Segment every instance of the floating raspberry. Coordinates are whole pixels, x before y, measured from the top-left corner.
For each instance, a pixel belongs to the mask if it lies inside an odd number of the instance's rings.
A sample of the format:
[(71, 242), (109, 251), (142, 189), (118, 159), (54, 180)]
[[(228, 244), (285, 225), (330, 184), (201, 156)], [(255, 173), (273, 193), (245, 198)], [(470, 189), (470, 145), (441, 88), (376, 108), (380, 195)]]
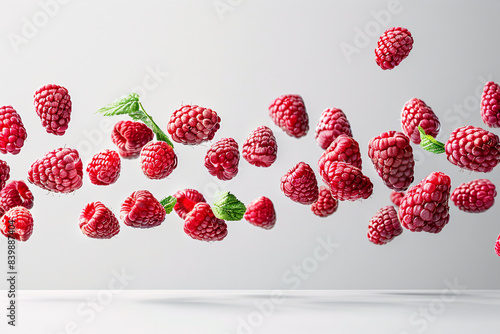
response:
[(249, 163), (258, 167), (269, 167), (276, 161), (277, 155), (277, 143), (272, 131), (268, 126), (261, 126), (252, 131), (243, 144), (242, 149), (242, 157), (249, 162)]
[(96, 201), (86, 205), (81, 214), (79, 220), (79, 226), (82, 233), (91, 238), (100, 239), (110, 239), (119, 233), (120, 229), (119, 221), (110, 209), (107, 208), (103, 203)]
[(496, 242), (495, 247), (495, 251), (498, 256), (500, 256), (500, 235), (499, 235)]
[(371, 196), (373, 189), (373, 185), (370, 179), (362, 173), (360, 169), (341, 161), (334, 161), (321, 174), (326, 176), (322, 179), (330, 186), (332, 197), (341, 201), (345, 200), (354, 201), (360, 199), (366, 199)]
[(341, 134), (334, 140), (328, 148), (321, 156), (318, 162), (318, 169), (320, 174), (324, 181), (328, 184), (329, 180), (327, 172), (331, 163), (335, 161), (340, 161), (345, 162), (361, 170), (362, 166), (362, 161), (358, 143), (352, 138), (344, 134)]
[(177, 199), (177, 201), (174, 207), (175, 212), (179, 215), (180, 218), (185, 219), (187, 215), (194, 207), (196, 203), (202, 202), (206, 202), (205, 198), (201, 193), (194, 189), (183, 189), (185, 190), (180, 190), (176, 192), (173, 196)]
[(0, 221), (0, 231), (4, 236), (13, 238), (18, 241), (27, 241), (31, 236), (33, 232), (33, 218), (29, 210), (24, 207), (19, 206), (10, 209), (3, 215)]
[(27, 137), (27, 133), (20, 116), (12, 106), (4, 106), (0, 108), (0, 152), (4, 154), (9, 153), (14, 155), (18, 154), (23, 146), (25, 141)]
[(220, 126), (220, 118), (215, 111), (208, 108), (201, 107), (194, 105), (184, 105), (172, 114), (167, 125), (167, 130), (174, 141), (187, 145), (197, 145), (208, 140), (212, 140)]
[(426, 134), (435, 138), (439, 133), (440, 129), (440, 123), (438, 118), (431, 108), (421, 99), (413, 98), (406, 102), (402, 111), (401, 122), (403, 131), (410, 139), (414, 143), (418, 145), (421, 141), (420, 134), (418, 128), (419, 125)]
[(32, 209), (34, 202), (34, 197), (32, 193), (29, 189), (27, 185), (22, 181), (10, 181), (0, 192), (0, 210), (2, 213), (7, 211), (17, 206), (22, 206), (28, 209)]
[(403, 227), (415, 232), (425, 231), (431, 233), (439, 233), (449, 221), (449, 208), (448, 201), (450, 196), (451, 182), (450, 177), (441, 172), (433, 172), (415, 186), (411, 187), (403, 198), (400, 205), (398, 213)]
[(269, 107), (269, 114), (274, 123), (278, 126), (290, 136), (297, 138), (305, 136), (309, 129), (309, 121), (303, 99), (300, 95), (282, 95), (275, 100)]
[(491, 127), (496, 128), (500, 127), (500, 86), (494, 82), (487, 82), (484, 88), (481, 99), (481, 116), (483, 121), (487, 126)]
[(329, 188), (325, 186), (321, 186), (319, 189), (319, 193), (318, 200), (311, 205), (311, 211), (316, 215), (320, 217), (325, 217), (329, 216), (337, 211), (338, 205), (338, 201), (332, 197), (331, 192)]
[(31, 166), (28, 172), (28, 181), (43, 189), (60, 193), (69, 193), (78, 189), (82, 186), (83, 166), (78, 153), (75, 149), (67, 148), (60, 148), (46, 153), (44, 157), (35, 161)]
[(192, 238), (197, 240), (206, 241), (219, 241), (224, 239), (227, 235), (227, 226), (224, 220), (215, 217), (209, 204), (201, 202), (198, 202), (188, 214), (185, 219), (184, 232)]
[(166, 214), (165, 208), (162, 205), (152, 194), (152, 193), (146, 190), (141, 190), (133, 192), (122, 204), (120, 211), (120, 219), (123, 220), (126, 225), (137, 228), (152, 228), (161, 225), (165, 218)]
[(405, 192), (400, 192), (393, 190), (390, 195), (390, 199), (394, 205), (399, 206), (400, 206), (401, 201), (405, 194)]
[(458, 208), (463, 211), (473, 213), (479, 213), (487, 210), (493, 206), (495, 197), (497, 193), (495, 185), (490, 180), (484, 179), (478, 179), (460, 185), (452, 192), (451, 199)]
[(86, 170), (89, 176), (91, 183), (98, 185), (108, 185), (112, 184), (116, 182), (120, 175), (121, 165), (121, 161), (119, 156), (117, 152), (107, 149), (98, 153), (93, 156), (91, 161), (88, 165)]
[(378, 211), (371, 219), (368, 229), (368, 235), (367, 233), (368, 240), (375, 244), (379, 245), (383, 245), (393, 240), (398, 235), (402, 234), (403, 230), (399, 221), (396, 210), (393, 206), (385, 206)]
[(133, 159), (139, 157), (141, 149), (149, 142), (153, 140), (154, 134), (152, 130), (148, 126), (141, 122), (128, 121), (121, 121), (115, 124), (111, 135), (112, 141), (118, 148), (118, 152), (122, 158), (129, 159)]
[(205, 166), (211, 175), (216, 177), (220, 180), (226, 181), (230, 180), (236, 176), (238, 172), (238, 166), (240, 157), (239, 154), (239, 150), (237, 142), (232, 138), (222, 138), (222, 139), (211, 145), (205, 156)]
[(161, 141), (156, 142), (151, 142), (145, 145), (142, 150), (140, 156), (140, 164), (143, 172), (149, 179), (163, 179), (170, 175), (177, 166), (177, 157), (172, 147), (165, 142)]
[(383, 35), (379, 38), (375, 52), (375, 58), (376, 62), (383, 70), (392, 69), (400, 64), (409, 54), (413, 46), (413, 39), (410, 32), (406, 29), (401, 27), (394, 27), (385, 31)]
[(324, 110), (317, 125), (316, 130), (315, 137), (319, 146), (323, 149), (327, 149), (330, 145), (339, 135), (344, 134), (348, 136), (348, 137), (352, 137), (352, 133), (349, 121), (348, 121), (346, 116), (342, 110), (337, 108), (332, 108)]
[(49, 84), (41, 87), (34, 93), (34, 103), (37, 115), (39, 116), (42, 122), (42, 126), (46, 129), (47, 132), (58, 136), (64, 135), (70, 121), (72, 106), (71, 99), (67, 89), (61, 86), (53, 84)]
[(10, 178), (10, 168), (6, 161), (0, 160), (0, 190), (4, 188), (8, 179)]
[(307, 205), (313, 204), (318, 198), (319, 193), (317, 181), (315, 174), (309, 165), (303, 162), (300, 162), (286, 173), (281, 179), (281, 183), (280, 187), (286, 196), (296, 202)]
[(274, 227), (276, 222), (276, 213), (272, 202), (268, 197), (262, 196), (253, 201), (247, 206), (245, 214), (244, 219), (251, 223), (251, 224), (268, 230)]

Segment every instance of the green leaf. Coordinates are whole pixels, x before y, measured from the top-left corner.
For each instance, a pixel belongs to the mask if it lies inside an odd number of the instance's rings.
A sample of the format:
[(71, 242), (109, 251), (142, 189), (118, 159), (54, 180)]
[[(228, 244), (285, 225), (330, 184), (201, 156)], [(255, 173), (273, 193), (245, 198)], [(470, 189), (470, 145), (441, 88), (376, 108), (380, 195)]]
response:
[(219, 195), (217, 200), (214, 204), (212, 208), (215, 216), (220, 219), (231, 221), (238, 221), (242, 219), (246, 211), (245, 205), (229, 192), (224, 192)]
[(445, 144), (436, 140), (435, 138), (429, 135), (427, 135), (421, 126), (417, 126), (420, 134), (421, 141), (420, 146), (425, 150), (435, 154), (441, 154), (445, 152)]
[(172, 211), (177, 201), (177, 199), (176, 198), (172, 196), (168, 196), (160, 201), (160, 204), (164, 207), (167, 214), (170, 214)]

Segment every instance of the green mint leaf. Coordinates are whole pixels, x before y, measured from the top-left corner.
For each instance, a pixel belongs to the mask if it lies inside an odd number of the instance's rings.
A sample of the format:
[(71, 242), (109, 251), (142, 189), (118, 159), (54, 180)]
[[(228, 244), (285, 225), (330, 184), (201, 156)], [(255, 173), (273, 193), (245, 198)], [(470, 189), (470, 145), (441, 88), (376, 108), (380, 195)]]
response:
[(421, 141), (420, 146), (425, 150), (435, 154), (441, 154), (445, 152), (445, 147), (444, 143), (441, 143), (431, 136), (426, 134), (422, 127), (418, 125), (418, 129), (420, 134)]
[(229, 192), (224, 192), (219, 195), (217, 200), (214, 204), (212, 209), (215, 216), (220, 219), (231, 221), (238, 221), (242, 219), (246, 211), (245, 205)]
[(164, 207), (167, 214), (170, 214), (172, 211), (177, 201), (177, 199), (176, 198), (172, 196), (168, 196), (160, 201), (160, 204)]

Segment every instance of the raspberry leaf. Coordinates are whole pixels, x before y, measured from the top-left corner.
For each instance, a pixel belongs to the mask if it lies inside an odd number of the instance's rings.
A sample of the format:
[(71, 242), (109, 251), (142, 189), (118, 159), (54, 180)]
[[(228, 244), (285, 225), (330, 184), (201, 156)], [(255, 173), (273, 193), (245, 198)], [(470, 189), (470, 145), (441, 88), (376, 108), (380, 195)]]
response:
[(242, 219), (246, 211), (245, 205), (240, 201), (234, 195), (229, 192), (224, 192), (219, 195), (217, 200), (213, 206), (213, 212), (216, 217), (220, 219), (231, 221), (238, 221)]
[(160, 201), (160, 204), (164, 207), (167, 214), (170, 214), (172, 211), (177, 201), (177, 199), (176, 198), (172, 196), (168, 196)]
[(417, 126), (420, 134), (421, 141), (420, 146), (425, 150), (435, 154), (441, 154), (445, 152), (445, 147), (444, 143), (438, 141), (433, 137), (429, 135), (427, 135), (421, 126)]

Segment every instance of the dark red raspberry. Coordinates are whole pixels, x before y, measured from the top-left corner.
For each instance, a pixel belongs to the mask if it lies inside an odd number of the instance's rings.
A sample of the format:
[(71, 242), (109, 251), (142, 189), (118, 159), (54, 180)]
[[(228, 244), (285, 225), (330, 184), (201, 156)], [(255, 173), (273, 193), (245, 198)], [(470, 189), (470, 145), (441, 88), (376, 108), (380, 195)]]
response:
[(215, 111), (208, 108), (201, 107), (194, 105), (184, 105), (172, 114), (167, 125), (167, 131), (175, 142), (181, 143), (187, 145), (196, 145), (209, 140), (212, 140), (220, 126), (220, 118)]
[(499, 235), (496, 242), (495, 247), (495, 251), (498, 256), (500, 256), (500, 235)]
[(177, 157), (172, 147), (165, 142), (161, 141), (156, 142), (151, 142), (145, 145), (142, 150), (140, 156), (140, 164), (143, 172), (149, 179), (163, 179), (170, 175), (177, 166)]
[(338, 201), (332, 197), (331, 192), (329, 188), (325, 186), (321, 186), (319, 189), (319, 195), (317, 201), (311, 205), (311, 211), (316, 215), (320, 217), (325, 217), (329, 216), (337, 211), (338, 207)]
[(406, 192), (400, 192), (393, 190), (390, 195), (390, 199), (394, 205), (398, 206), (399, 208), (402, 198), (404, 197), (405, 193)]
[(246, 211), (244, 215), (244, 219), (256, 226), (266, 229), (270, 229), (274, 227), (276, 222), (276, 214), (274, 206), (271, 200), (265, 196), (261, 196), (253, 201), (247, 206)]
[(115, 124), (111, 135), (112, 141), (118, 148), (118, 152), (122, 158), (129, 159), (133, 159), (139, 157), (141, 149), (149, 142), (153, 140), (154, 134), (152, 130), (142, 122), (136, 122), (128, 120), (126, 121), (121, 121)]
[(82, 233), (89, 237), (97, 239), (110, 239), (119, 233), (120, 229), (119, 221), (110, 209), (107, 208), (103, 203), (96, 201), (86, 205), (81, 214), (79, 220), (79, 226)]
[(10, 181), (0, 192), (0, 210), (2, 213), (7, 211), (14, 207), (18, 206), (22, 206), (28, 209), (32, 208), (34, 204), (34, 197), (32, 193), (29, 189), (27, 185), (22, 181)]
[(451, 181), (450, 177), (441, 172), (433, 172), (424, 179), (418, 184), (409, 189), (401, 202), (398, 213), (403, 227), (415, 232), (425, 231), (431, 233), (439, 233), (449, 221), (449, 206), (448, 202), (450, 197)]
[(491, 127), (496, 128), (500, 127), (500, 86), (494, 82), (486, 82), (482, 95), (481, 102), (481, 116), (483, 121), (487, 126)]
[(93, 156), (91, 161), (88, 165), (86, 170), (89, 176), (91, 183), (98, 185), (108, 185), (112, 184), (116, 182), (120, 175), (121, 167), (121, 161), (118, 153), (112, 150), (107, 149), (103, 151), (98, 153)]
[(418, 145), (421, 141), (418, 126), (422, 127), (425, 133), (435, 138), (439, 134), (440, 128), (440, 122), (438, 118), (431, 108), (422, 100), (414, 98), (406, 102), (402, 111), (401, 122), (403, 131), (410, 139), (414, 143)]
[(371, 196), (373, 189), (373, 185), (370, 179), (362, 173), (360, 169), (341, 161), (333, 161), (323, 173), (329, 182), (324, 181), (330, 186), (332, 197), (338, 200), (342, 201), (346, 200), (353, 201), (360, 199), (366, 199)]
[(497, 194), (495, 185), (489, 179), (477, 179), (460, 185), (452, 192), (451, 199), (455, 205), (461, 210), (466, 212), (477, 213), (484, 212), (494, 205), (494, 199)]
[(78, 189), (82, 186), (83, 170), (83, 166), (78, 153), (75, 149), (67, 148), (60, 148), (46, 153), (42, 158), (35, 161), (31, 166), (28, 172), (28, 181), (43, 189), (60, 193), (69, 193)]
[(152, 228), (161, 225), (165, 218), (166, 214), (165, 208), (161, 204), (152, 194), (152, 193), (146, 190), (141, 190), (133, 192), (122, 204), (120, 211), (120, 219), (123, 220), (126, 225), (137, 228)]
[(184, 232), (194, 239), (205, 241), (219, 241), (224, 239), (227, 235), (227, 226), (224, 220), (215, 217), (209, 204), (202, 202), (198, 202), (185, 218)]
[(393, 206), (386, 206), (382, 208), (371, 218), (367, 234), (368, 240), (375, 244), (380, 245), (386, 244), (394, 239), (398, 235), (402, 234), (403, 230), (399, 221), (396, 210)]
[(266, 126), (261, 126), (252, 131), (243, 144), (242, 149), (242, 157), (249, 162), (249, 163), (258, 167), (269, 167), (276, 161), (278, 148), (276, 140), (271, 129)]
[(330, 145), (339, 135), (344, 134), (348, 136), (348, 137), (352, 137), (352, 133), (349, 121), (348, 121), (346, 116), (342, 110), (337, 108), (332, 108), (324, 110), (317, 125), (316, 130), (315, 137), (319, 146), (323, 149), (327, 149)]
[(206, 202), (205, 198), (201, 193), (194, 189), (185, 189), (176, 192), (173, 196), (177, 199), (177, 201), (174, 207), (175, 212), (178, 214), (181, 219), (185, 219), (188, 213), (192, 210), (196, 203), (202, 202)]
[(233, 138), (222, 138), (222, 139), (211, 145), (205, 156), (205, 162), (204, 164), (210, 174), (223, 181), (230, 180), (236, 176), (238, 172), (238, 166), (240, 158), (238, 144)]
[(46, 130), (49, 133), (60, 136), (63, 136), (69, 125), (72, 108), (71, 99), (67, 89), (61, 86), (53, 84), (49, 84), (41, 87), (34, 93), (34, 103), (37, 115), (39, 116), (42, 122), (42, 125)]
[(290, 136), (298, 138), (305, 136), (309, 129), (309, 121), (303, 99), (300, 95), (282, 95), (275, 100), (269, 107), (269, 114), (274, 123), (278, 126)]
[(27, 133), (20, 116), (12, 106), (4, 106), (0, 108), (0, 152), (4, 154), (9, 153), (14, 155), (18, 154), (23, 146), (25, 141), (27, 137)]
[(362, 166), (362, 161), (358, 143), (352, 138), (344, 134), (341, 134), (334, 140), (328, 148), (321, 156), (318, 162), (318, 169), (320, 174), (324, 181), (328, 184), (329, 180), (327, 172), (331, 163), (335, 161), (340, 161), (345, 162), (361, 170)]
[(300, 162), (286, 173), (281, 179), (281, 183), (280, 187), (286, 196), (296, 202), (307, 205), (313, 204), (318, 198), (319, 193), (317, 180), (313, 170), (309, 165), (303, 162)]
[(0, 221), (0, 231), (4, 236), (12, 238), (19, 241), (27, 241), (31, 236), (33, 232), (33, 218), (29, 210), (24, 207), (19, 206), (10, 209), (3, 215)]
[(445, 146), (447, 158), (452, 164), (465, 169), (478, 172), (491, 172), (495, 166), (500, 162), (500, 144), (498, 136), (488, 131), (481, 128), (470, 126), (464, 126), (453, 131)]
[(413, 46), (413, 39), (410, 32), (406, 29), (401, 27), (394, 27), (385, 31), (383, 35), (379, 38), (375, 52), (375, 58), (376, 62), (383, 70), (392, 69), (400, 64), (402, 60), (408, 56)]
[(399, 191), (403, 191), (407, 189), (414, 180), (414, 164), (413, 151), (408, 137), (401, 132), (393, 131), (389, 131), (371, 139), (368, 145), (368, 155), (372, 161), (375, 168), (378, 174), (382, 179), (384, 183), (388, 188)]
[(8, 179), (10, 178), (10, 168), (6, 161), (0, 160), (0, 190), (4, 188)]

